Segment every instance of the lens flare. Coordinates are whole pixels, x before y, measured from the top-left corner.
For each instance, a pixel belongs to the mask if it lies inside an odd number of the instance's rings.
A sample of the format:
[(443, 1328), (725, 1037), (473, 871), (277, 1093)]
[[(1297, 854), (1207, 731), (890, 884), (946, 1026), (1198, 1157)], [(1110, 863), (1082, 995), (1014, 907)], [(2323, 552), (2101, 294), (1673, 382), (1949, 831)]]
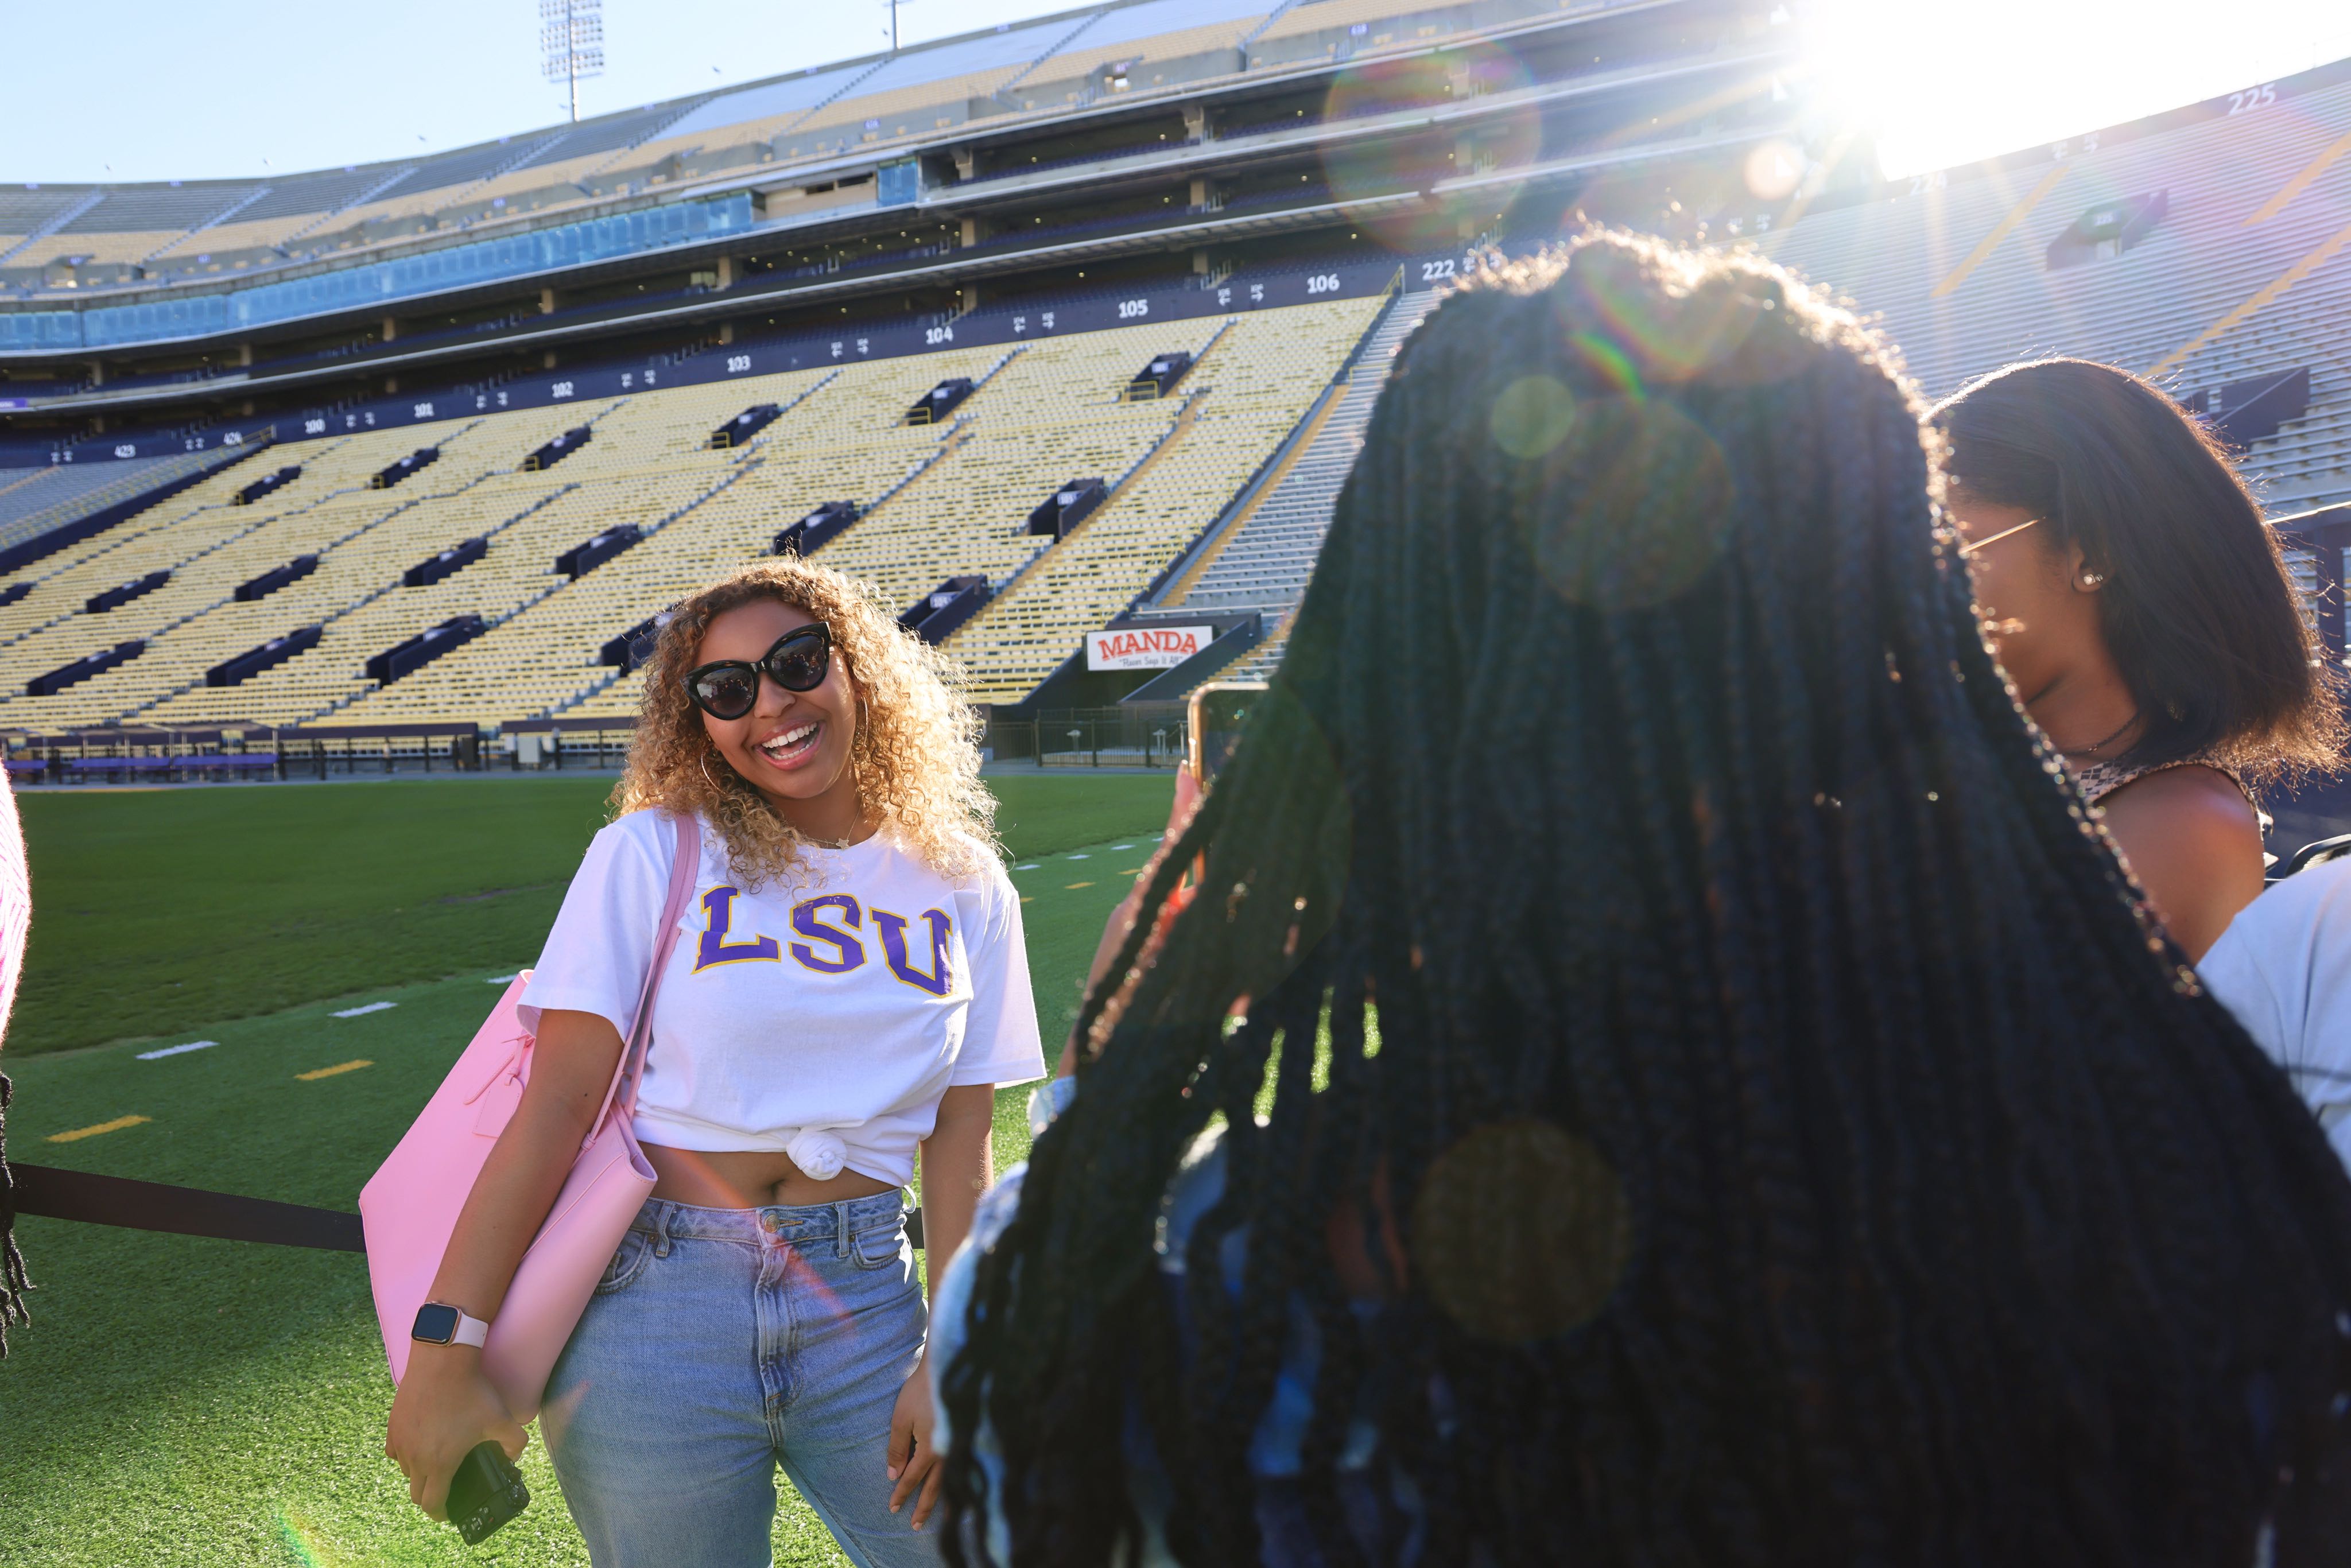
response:
[(1543, 456), (1539, 476), (1531, 478), (1524, 521), (1531, 552), (1548, 586), (1573, 603), (1612, 612), (1654, 607), (1685, 593), (1718, 559), (1729, 537), (1737, 496), (1727, 459), (1714, 437), (1669, 401), (1621, 395), (1583, 399), (1571, 436)]
[(1775, 139), (1756, 146), (1745, 161), (1742, 171), (1747, 193), (1757, 200), (1769, 203), (1781, 201), (1793, 193), (1807, 170), (1808, 160), (1802, 151), (1786, 140)]
[(1647, 280), (1635, 275), (1618, 276), (1619, 267), (1604, 255), (1592, 255), (1577, 263), (1586, 283), (1576, 297), (1560, 296), (1562, 311), (1580, 310), (1588, 301), (1607, 323), (1609, 342), (1586, 331), (1572, 331), (1571, 339), (1590, 359), (1611, 364), (1613, 383), (1631, 393), (1644, 382), (1661, 384), (1684, 382), (1713, 371), (1739, 351), (1761, 318), (1761, 298), (1729, 290), (1712, 291), (1678, 300), (1662, 299)]
[(1566, 437), (1575, 420), (1574, 397), (1563, 384), (1550, 376), (1533, 375), (1511, 382), (1497, 397), (1489, 417), (1489, 430), (1496, 445), (1511, 456), (1527, 461), (1544, 455)]
[(1567, 1333), (1595, 1319), (1616, 1287), (1631, 1253), (1635, 1218), (1620, 1180), (1607, 1159), (1591, 1142), (1545, 1120), (1514, 1118), (1475, 1128), (1446, 1149), (1429, 1166), (1413, 1207), (1411, 1256), (1415, 1271), (1437, 1306), (1458, 1326), (1478, 1338), (1502, 1343), (1522, 1343)]
[(291, 1559), (302, 1568), (343, 1568), (349, 1559), (324, 1542), (315, 1523), (298, 1513), (282, 1505), (276, 1511), (275, 1519), (278, 1535)]
[[(1460, 239), (1457, 214), (1446, 204), (1424, 201), (1416, 194), (1436, 180), (1526, 164), (1540, 152), (1541, 131), (1537, 111), (1529, 105), (1479, 117), (1474, 137), (1437, 126), (1417, 135), (1360, 138), (1332, 146), (1323, 154), (1324, 176), (1331, 193), (1361, 228), (1391, 249), (1405, 253), (1449, 248)], [(1365, 119), (1515, 92), (1531, 84), (1528, 68), (1502, 49), (1486, 47), (1405, 59), (1373, 59), (1340, 72), (1325, 97), (1324, 123)], [(1479, 197), (1486, 212), (1501, 211), (1516, 190), (1504, 185)]]

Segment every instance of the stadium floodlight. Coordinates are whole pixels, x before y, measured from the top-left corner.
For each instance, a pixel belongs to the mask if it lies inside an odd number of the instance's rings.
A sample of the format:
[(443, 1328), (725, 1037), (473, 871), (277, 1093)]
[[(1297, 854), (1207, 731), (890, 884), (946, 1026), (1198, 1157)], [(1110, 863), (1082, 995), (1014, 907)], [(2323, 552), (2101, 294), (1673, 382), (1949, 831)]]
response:
[(579, 120), (578, 85), (580, 79), (601, 75), (604, 62), (601, 42), (601, 0), (539, 0), (544, 76), (549, 82), (566, 84), (571, 122)]

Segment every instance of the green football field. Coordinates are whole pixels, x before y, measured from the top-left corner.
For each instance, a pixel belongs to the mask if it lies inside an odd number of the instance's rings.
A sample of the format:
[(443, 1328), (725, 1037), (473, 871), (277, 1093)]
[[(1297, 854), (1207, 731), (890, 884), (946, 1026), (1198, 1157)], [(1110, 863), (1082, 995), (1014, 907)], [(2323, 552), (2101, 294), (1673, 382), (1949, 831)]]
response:
[[(22, 796), (37, 911), (23, 988), (1, 1060), (16, 1084), (7, 1128), (13, 1159), (347, 1209), (496, 998), (491, 981), (531, 962), (585, 842), (602, 820), (607, 779), (475, 779)], [(392, 1390), (360, 1257), (26, 1218), (18, 1227), (36, 1285), (33, 1324), (14, 1330), (0, 1372), (0, 1568), (179, 1568), (183, 1565), (586, 1564), (587, 1557), (536, 1442), (522, 1462), (535, 1499), (526, 1515), (475, 1550), (415, 1512), (380, 1444)], [(1050, 1053), (1066, 1031), (1101, 925), (1165, 820), (1170, 780), (1154, 776), (1014, 776), (991, 779), (1026, 917), (1032, 976)], [(846, 1562), (778, 1478), (787, 1498), (774, 1540), (779, 1565)], [(1026, 1152), (1019, 1089), (1000, 1095), (996, 1145), (1000, 1166)], [(143, 1061), (139, 1053), (200, 1040), (215, 1045)]]

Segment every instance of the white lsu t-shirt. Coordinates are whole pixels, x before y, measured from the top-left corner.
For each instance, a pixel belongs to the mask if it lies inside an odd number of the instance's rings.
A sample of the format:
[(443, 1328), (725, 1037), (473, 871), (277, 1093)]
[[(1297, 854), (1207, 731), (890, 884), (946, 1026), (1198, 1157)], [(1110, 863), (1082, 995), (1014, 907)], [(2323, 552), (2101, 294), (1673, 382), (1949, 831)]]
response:
[(2338, 1155), (2351, 1166), (2351, 859), (2314, 865), (2274, 884), (2241, 911), (2197, 967), (2199, 977), (2266, 1052), (2278, 1061), (2325, 1127)]
[[(1045, 1074), (1017, 893), (992, 855), (961, 886), (949, 882), (884, 831), (847, 850), (806, 849), (789, 878), (752, 887), (728, 865), (723, 840), (705, 822), (699, 872), (654, 1003), (652, 1035), (633, 1124), (641, 1142), (695, 1151), (785, 1151), (808, 1175), (825, 1180), (843, 1167), (904, 1186), (947, 1087), (1027, 1082)], [(663, 813), (641, 810), (600, 831), (574, 878), (518, 1009), (525, 1027), (536, 1030), (543, 1009), (593, 1012), (629, 1037), (669, 882), (675, 831)]]

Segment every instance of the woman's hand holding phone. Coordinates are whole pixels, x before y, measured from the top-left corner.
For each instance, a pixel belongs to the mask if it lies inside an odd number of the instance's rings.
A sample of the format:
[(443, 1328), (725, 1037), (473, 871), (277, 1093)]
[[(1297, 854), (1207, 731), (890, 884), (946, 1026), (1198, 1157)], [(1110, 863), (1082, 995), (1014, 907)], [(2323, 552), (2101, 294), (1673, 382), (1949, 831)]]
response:
[(406, 1374), (392, 1406), (384, 1450), (408, 1478), (412, 1500), (434, 1520), (446, 1520), (449, 1482), (469, 1452), (485, 1440), (497, 1443), (510, 1460), (518, 1458), (528, 1444), (528, 1432), (513, 1418), (482, 1371), (479, 1349), (465, 1345), (413, 1345)]
[[(1189, 824), (1205, 791), (1188, 767), (1177, 768), (1170, 815), (1159, 846), (1108, 919), (1088, 974), (1084, 994), (1090, 997), (1116, 957), (1117, 951), (1139, 915), (1144, 896), (1163, 862)], [(1138, 956), (1136, 967), (1140, 970), (1155, 956), (1173, 920), (1189, 902), (1195, 889), (1187, 885), (1173, 890), (1159, 914), (1155, 929)], [(1078, 1045), (1073, 1034), (1061, 1057), (1056, 1075), (1066, 1077), (1075, 1074)]]

